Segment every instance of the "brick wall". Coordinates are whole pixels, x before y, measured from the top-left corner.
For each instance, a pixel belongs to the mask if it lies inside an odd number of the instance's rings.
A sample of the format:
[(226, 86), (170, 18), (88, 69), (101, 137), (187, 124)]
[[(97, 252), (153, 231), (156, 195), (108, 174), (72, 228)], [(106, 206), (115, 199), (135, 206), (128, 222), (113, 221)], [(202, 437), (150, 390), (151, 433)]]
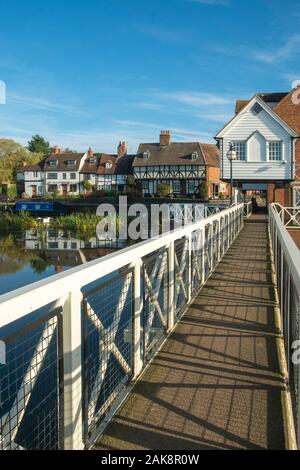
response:
[(268, 186), (267, 197), (267, 201), (268, 203), (272, 203), (276, 202), (282, 205), (283, 206), (287, 207), (292, 205), (292, 190), (289, 184), (287, 184), (282, 188), (277, 188), (276, 189), (275, 184), (271, 183)]
[[(213, 183), (220, 185), (220, 183), (222, 183), (220, 179), (220, 169), (219, 167), (207, 166), (206, 170), (206, 174), (208, 189), (208, 197), (213, 197)], [(227, 185), (227, 194), (229, 194), (229, 190), (228, 189), (229, 185)]]
[[(290, 94), (285, 97), (282, 101), (277, 104), (273, 110), (275, 112), (295, 131), (300, 135), (300, 103), (296, 105), (293, 99), (294, 93), (297, 93), (294, 89)], [(300, 180), (300, 144), (299, 140), (296, 144), (295, 160), (296, 168), (296, 172), (295, 179)], [(299, 99), (299, 90), (298, 92), (298, 97)]]

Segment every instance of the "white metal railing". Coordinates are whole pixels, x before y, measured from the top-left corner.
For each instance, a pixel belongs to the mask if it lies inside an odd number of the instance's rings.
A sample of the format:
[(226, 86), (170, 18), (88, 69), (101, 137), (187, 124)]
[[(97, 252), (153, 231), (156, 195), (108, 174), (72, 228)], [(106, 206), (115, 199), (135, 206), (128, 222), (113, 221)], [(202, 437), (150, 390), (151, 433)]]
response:
[(252, 215), (253, 209), (252, 202), (250, 201), (246, 203), (244, 203), (244, 215), (247, 219), (248, 218)]
[(269, 207), (269, 218), (270, 230), (275, 266), (278, 292), (281, 314), (282, 332), (284, 337), (286, 358), (288, 367), (289, 382), (292, 398), (294, 417), (298, 439), (298, 448), (300, 444), (300, 379), (299, 354), (296, 353), (300, 346), (299, 339), (300, 341), (300, 251), (287, 230), (286, 216), (290, 214), (290, 210), (285, 211), (282, 207), (277, 204), (271, 204)]
[(162, 342), (173, 328), (199, 289), (203, 285), (242, 229), (244, 221), (244, 205), (240, 204), (195, 223), (141, 243), (1, 296), (0, 301), (0, 340), (6, 345), (6, 362), (1, 366), (0, 449), (26, 448), (41, 449), (81, 449), (97, 430), (99, 423), (104, 421), (121, 392), (126, 393), (128, 383), (134, 381), (161, 346)]
[(300, 206), (294, 207), (284, 207), (277, 203), (276, 202), (273, 206), (280, 218), (282, 223), (285, 227), (292, 228), (300, 228)]

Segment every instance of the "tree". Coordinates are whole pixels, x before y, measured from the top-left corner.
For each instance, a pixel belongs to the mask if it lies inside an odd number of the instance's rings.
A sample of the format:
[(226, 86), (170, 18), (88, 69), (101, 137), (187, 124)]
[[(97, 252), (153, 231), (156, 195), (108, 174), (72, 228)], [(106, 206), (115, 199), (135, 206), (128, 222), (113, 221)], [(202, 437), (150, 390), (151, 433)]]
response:
[(0, 139), (0, 183), (5, 182), (10, 182), (14, 181), (16, 174), (17, 170), (21, 168), (24, 163), (28, 165), (34, 164), (38, 162), (43, 158), (42, 154), (38, 153), (31, 153), (18, 143), (11, 139)]
[(159, 183), (157, 186), (157, 193), (159, 197), (164, 197), (168, 196), (171, 192), (171, 187), (165, 183)]
[(32, 136), (31, 140), (28, 143), (27, 148), (30, 152), (34, 153), (38, 153), (42, 154), (43, 157), (47, 157), (50, 153), (51, 151), (49, 142), (48, 142), (41, 136), (37, 134), (33, 136)]
[(208, 196), (208, 189), (206, 181), (202, 181), (199, 186), (198, 191), (199, 189), (199, 194), (200, 198), (206, 200)]

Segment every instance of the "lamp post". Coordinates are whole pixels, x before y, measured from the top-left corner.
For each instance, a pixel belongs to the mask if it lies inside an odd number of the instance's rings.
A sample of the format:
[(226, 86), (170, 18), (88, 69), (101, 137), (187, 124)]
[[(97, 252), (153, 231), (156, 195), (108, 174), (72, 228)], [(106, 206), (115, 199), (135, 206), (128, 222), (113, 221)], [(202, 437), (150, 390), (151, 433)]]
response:
[(227, 157), (230, 163), (230, 205), (232, 205), (233, 201), (233, 171), (232, 167), (233, 161), (237, 159), (237, 155), (236, 151), (231, 148), (233, 147), (231, 147), (227, 154)]

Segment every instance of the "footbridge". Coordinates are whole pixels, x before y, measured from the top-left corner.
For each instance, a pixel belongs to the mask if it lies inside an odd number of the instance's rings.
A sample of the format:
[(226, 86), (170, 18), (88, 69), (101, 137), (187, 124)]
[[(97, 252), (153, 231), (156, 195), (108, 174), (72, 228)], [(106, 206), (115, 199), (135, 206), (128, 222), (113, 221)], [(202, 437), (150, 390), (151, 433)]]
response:
[(152, 449), (156, 450), (217, 449), (296, 449), (299, 445), (299, 357), (300, 253), (288, 231), (287, 214), (277, 205), (269, 206), (269, 215), (251, 213), (251, 205), (240, 204), (226, 209), (202, 220), (92, 262), (7, 294), (0, 297), (0, 449)]

